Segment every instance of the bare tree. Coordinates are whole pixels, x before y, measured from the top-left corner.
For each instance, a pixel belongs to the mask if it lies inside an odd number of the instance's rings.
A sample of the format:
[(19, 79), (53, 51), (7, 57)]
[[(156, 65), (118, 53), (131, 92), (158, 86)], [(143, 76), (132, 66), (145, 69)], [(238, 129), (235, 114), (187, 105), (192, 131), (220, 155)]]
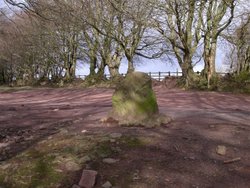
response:
[(229, 41), (230, 49), (228, 50), (228, 54), (227, 58), (230, 62), (230, 67), (232, 71), (238, 74), (242, 72), (249, 72), (250, 70), (250, 45), (249, 47), (250, 41), (250, 14), (242, 14), (238, 20), (238, 25), (233, 31), (233, 33), (224, 34), (223, 37), (228, 43)]
[(156, 22), (155, 26), (157, 30), (162, 36), (165, 42), (171, 44), (173, 51), (178, 63), (182, 70), (185, 81), (187, 88), (194, 78), (193, 63), (193, 59), (197, 49), (200, 43), (201, 38), (202, 20), (204, 8), (204, 2), (202, 1), (190, 0), (186, 1), (182, 0), (181, 1), (173, 0), (168, 0), (164, 1), (156, 1), (156, 9), (158, 9), (158, 15), (154, 22)]
[(208, 89), (210, 86), (210, 80), (214, 77), (216, 73), (215, 68), (215, 62), (218, 38), (222, 32), (223, 31), (229, 26), (232, 21), (234, 17), (234, 12), (236, 0), (209, 0), (207, 1), (203, 1), (205, 2), (204, 6), (206, 7), (205, 10), (202, 23), (203, 28), (204, 42), (204, 51), (203, 56), (205, 64), (205, 66), (203, 72), (204, 76), (207, 78), (208, 84)]

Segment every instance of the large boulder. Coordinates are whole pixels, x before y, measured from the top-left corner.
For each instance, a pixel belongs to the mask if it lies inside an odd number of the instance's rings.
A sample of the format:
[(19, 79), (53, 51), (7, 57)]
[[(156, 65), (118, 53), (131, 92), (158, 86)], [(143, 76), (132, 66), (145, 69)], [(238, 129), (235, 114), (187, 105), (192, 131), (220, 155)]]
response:
[(111, 117), (116, 120), (122, 125), (133, 126), (133, 125), (138, 126), (154, 127), (163, 123), (168, 123), (171, 119), (167, 117), (159, 114), (158, 106), (155, 94), (152, 88), (152, 82), (150, 77), (146, 73), (138, 72), (132, 72), (127, 75), (120, 83), (117, 87), (113, 95), (112, 100), (112, 107)]

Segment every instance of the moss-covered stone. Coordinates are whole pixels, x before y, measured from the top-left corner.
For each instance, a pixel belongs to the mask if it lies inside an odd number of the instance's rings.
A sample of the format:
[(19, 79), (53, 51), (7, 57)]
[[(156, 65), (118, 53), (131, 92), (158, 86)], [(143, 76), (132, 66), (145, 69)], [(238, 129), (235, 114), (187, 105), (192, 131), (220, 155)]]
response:
[(111, 117), (115, 119), (122, 125), (134, 125), (138, 126), (139, 125), (149, 127), (153, 127), (161, 124), (166, 121), (166, 118), (160, 115), (159, 114), (157, 101), (152, 86), (151, 78), (146, 73), (138, 72), (134, 72), (128, 74), (125, 79), (120, 82), (116, 89), (115, 93), (113, 94), (112, 101), (113, 108), (111, 113)]

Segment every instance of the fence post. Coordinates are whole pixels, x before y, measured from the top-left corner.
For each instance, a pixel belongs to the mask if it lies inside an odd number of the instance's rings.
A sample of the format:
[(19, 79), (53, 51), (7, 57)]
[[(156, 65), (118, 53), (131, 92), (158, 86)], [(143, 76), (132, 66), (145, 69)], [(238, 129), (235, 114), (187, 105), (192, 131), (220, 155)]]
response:
[(152, 80), (152, 78), (151, 71), (150, 73), (149, 71), (149, 75)]
[(159, 72), (159, 82), (161, 77), (161, 72)]
[(169, 70), (168, 74), (170, 78), (171, 75), (171, 72)]
[(177, 70), (177, 78), (178, 76), (178, 68)]

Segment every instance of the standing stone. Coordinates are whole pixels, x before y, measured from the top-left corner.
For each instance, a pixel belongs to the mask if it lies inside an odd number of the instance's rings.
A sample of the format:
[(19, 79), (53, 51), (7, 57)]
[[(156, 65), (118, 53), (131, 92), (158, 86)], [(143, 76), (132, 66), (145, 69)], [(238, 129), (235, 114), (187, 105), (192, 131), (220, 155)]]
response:
[(79, 183), (79, 186), (86, 188), (93, 188), (96, 182), (96, 180), (97, 172), (93, 170), (83, 170), (82, 176)]
[(133, 125), (138, 126), (138, 125), (148, 127), (153, 127), (159, 125), (163, 123), (168, 123), (171, 119), (159, 114), (158, 106), (155, 94), (152, 88), (152, 84), (151, 77), (145, 73), (139, 72), (132, 72), (127, 75), (120, 83), (117, 87), (113, 95), (112, 100), (112, 107), (111, 117), (119, 122), (120, 125), (133, 126)]

